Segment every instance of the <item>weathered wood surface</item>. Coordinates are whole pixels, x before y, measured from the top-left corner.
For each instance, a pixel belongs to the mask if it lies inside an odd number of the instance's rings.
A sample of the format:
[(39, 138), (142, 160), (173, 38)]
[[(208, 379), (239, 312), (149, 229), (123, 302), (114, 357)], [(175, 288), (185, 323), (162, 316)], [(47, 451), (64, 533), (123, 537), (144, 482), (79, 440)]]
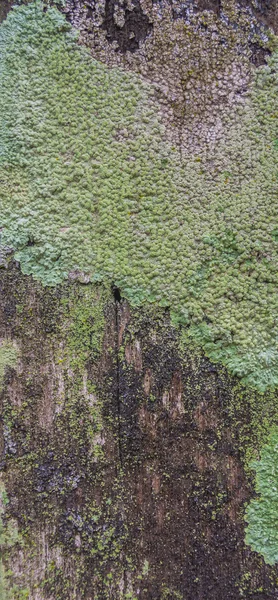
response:
[(77, 598), (123, 598), (132, 597), (148, 599), (175, 598), (208, 600), (248, 598), (265, 600), (276, 597), (275, 572), (244, 544), (243, 505), (254, 492), (244, 472), (240, 448), (240, 429), (248, 426), (249, 415), (248, 394), (244, 400), (247, 405), (231, 409), (234, 383), (224, 370), (217, 370), (207, 359), (179, 351), (175, 331), (171, 326), (167, 314), (132, 310), (125, 301), (117, 301), (111, 291), (104, 304), (105, 326), (100, 351), (87, 347), (87, 340), (95, 335), (95, 312), (92, 300), (92, 319), (88, 311), (75, 340), (80, 358), (70, 365), (64, 324), (70, 316), (67, 301), (82, 308), (82, 299), (89, 286), (73, 283), (58, 289), (45, 289), (20, 273), (15, 266), (1, 271), (0, 328), (2, 338), (12, 340), (20, 352), (17, 368), (7, 368), (1, 399), (1, 443), (3, 476), (10, 501), (7, 512), (29, 536), (25, 548), (16, 545), (10, 550), (8, 562), (15, 572), (15, 582), (30, 588), (30, 598)]

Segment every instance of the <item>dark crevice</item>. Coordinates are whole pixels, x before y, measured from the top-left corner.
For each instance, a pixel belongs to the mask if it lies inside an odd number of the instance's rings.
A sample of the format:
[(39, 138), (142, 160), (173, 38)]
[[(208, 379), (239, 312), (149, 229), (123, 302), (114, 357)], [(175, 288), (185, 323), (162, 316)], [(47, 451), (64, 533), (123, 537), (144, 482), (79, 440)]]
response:
[(92, 19), (94, 18), (95, 10), (93, 7), (85, 5), (87, 6), (87, 19)]
[(0, 0), (0, 23), (2, 23), (6, 18), (8, 14), (12, 7), (12, 4), (14, 4), (13, 0)]
[(112, 288), (115, 301), (116, 302), (121, 302), (121, 298), (120, 289), (118, 287), (114, 286), (112, 287), (114, 288)]
[(256, 42), (257, 43), (250, 43), (249, 46), (251, 50), (252, 54), (251, 55), (251, 62), (257, 67), (267, 64), (267, 59), (271, 54), (270, 50), (266, 48), (263, 48), (260, 44)]
[(33, 237), (31, 236), (29, 236), (27, 244), (28, 247), (31, 247), (35, 245), (35, 242)]
[(120, 371), (119, 348), (120, 345), (119, 340), (119, 328), (120, 322), (119, 315), (121, 299), (120, 290), (116, 286), (112, 286), (112, 290), (114, 298), (115, 304), (115, 330), (116, 328), (115, 337), (116, 363), (116, 398), (117, 412), (117, 416), (118, 424), (117, 422), (118, 432), (118, 447), (120, 466), (122, 469), (123, 465), (123, 455), (122, 438), (121, 415), (121, 409), (120, 386)]
[[(127, 6), (127, 1), (121, 4), (115, 0), (106, 0), (105, 5), (105, 15), (102, 27), (107, 33), (107, 39), (109, 43), (117, 42), (118, 46), (117, 51), (124, 53), (128, 51), (135, 52), (139, 47), (139, 42), (145, 40), (147, 36), (151, 33), (153, 26), (148, 17), (143, 11), (139, 0), (134, 0), (132, 11)], [(119, 11), (123, 19), (123, 24), (121, 24), (119, 20), (117, 24), (117, 11)]]

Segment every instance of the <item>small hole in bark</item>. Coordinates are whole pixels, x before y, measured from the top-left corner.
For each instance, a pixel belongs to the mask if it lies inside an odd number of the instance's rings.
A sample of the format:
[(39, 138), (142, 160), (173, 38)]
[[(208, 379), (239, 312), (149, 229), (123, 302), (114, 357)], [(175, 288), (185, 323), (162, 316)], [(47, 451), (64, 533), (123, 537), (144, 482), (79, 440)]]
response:
[(120, 289), (118, 287), (114, 286), (113, 285), (112, 289), (115, 301), (116, 302), (121, 302), (121, 298)]
[(252, 54), (251, 55), (251, 62), (257, 67), (267, 64), (267, 57), (271, 55), (271, 53), (268, 49), (261, 47), (259, 43), (250, 43), (249, 46), (251, 50)]

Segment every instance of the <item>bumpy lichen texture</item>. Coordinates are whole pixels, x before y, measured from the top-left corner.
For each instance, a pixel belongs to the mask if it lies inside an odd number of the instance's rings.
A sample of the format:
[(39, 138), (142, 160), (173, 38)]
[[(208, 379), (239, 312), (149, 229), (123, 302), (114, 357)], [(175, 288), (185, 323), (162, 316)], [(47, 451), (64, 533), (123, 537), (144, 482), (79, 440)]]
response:
[(278, 496), (277, 492), (278, 488), (278, 434), (277, 431), (271, 435), (269, 442), (263, 449), (261, 455), (261, 460), (252, 464), (256, 472), (256, 490), (259, 497), (251, 501), (246, 513), (246, 518), (248, 525), (246, 535), (246, 542), (251, 545), (252, 549), (263, 555), (266, 563), (273, 565), (278, 562)]
[(93, 56), (107, 65), (121, 67), (139, 74), (154, 85), (169, 140), (178, 146), (183, 157), (212, 152), (229, 129), (229, 122), (235, 115), (235, 110), (244, 100), (250, 81), (252, 70), (250, 60), (256, 65), (261, 64), (265, 55), (272, 49), (272, 36), (265, 26), (267, 21), (274, 29), (278, 23), (275, 14), (274, 0), (263, 4), (257, 14), (258, 2), (251, 0), (240, 1), (236, 0), (166, 0), (162, 2), (149, 2), (145, 0), (131, 0), (125, 4), (120, 0), (94, 0), (90, 7), (81, 0), (67, 0), (64, 10), (73, 26), (80, 31), (79, 41), (89, 47)]
[(229, 138), (219, 145), (211, 162), (194, 157), (184, 163), (178, 151), (164, 140), (152, 87), (138, 77), (99, 63), (77, 44), (75, 33), (62, 15), (54, 8), (44, 11), (40, 1), (14, 9), (1, 27), (0, 44), (1, 66), (0, 76), (1, 152), (1, 246), (14, 248), (22, 270), (47, 285), (54, 285), (73, 273), (81, 272), (92, 281), (107, 280), (118, 286), (131, 303), (154, 302), (170, 308), (173, 320), (184, 326), (185, 338), (199, 344), (212, 360), (220, 361), (247, 383), (262, 390), (278, 385), (277, 275), (278, 209), (275, 200), (277, 193), (277, 73), (278, 55), (274, 54), (266, 67), (259, 68), (249, 99), (230, 129)]

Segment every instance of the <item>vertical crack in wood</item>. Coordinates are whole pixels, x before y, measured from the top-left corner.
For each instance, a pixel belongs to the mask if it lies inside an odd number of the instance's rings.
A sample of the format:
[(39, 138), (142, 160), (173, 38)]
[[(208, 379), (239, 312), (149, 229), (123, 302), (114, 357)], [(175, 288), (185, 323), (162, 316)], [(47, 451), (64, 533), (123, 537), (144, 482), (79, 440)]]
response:
[[(123, 471), (123, 446), (122, 423), (121, 405), (120, 374), (120, 331), (121, 309), (121, 297), (119, 289), (113, 286), (113, 291), (115, 307), (115, 339), (116, 361), (116, 393), (117, 415), (118, 422), (117, 424), (118, 452), (120, 468), (120, 472), (117, 477), (119, 489), (119, 504), (120, 516), (124, 529), (128, 527), (127, 523), (124, 498), (123, 495), (124, 489), (123, 484), (124, 480)], [(122, 573), (123, 593), (127, 592), (128, 588), (128, 574), (127, 570), (124, 565)], [(122, 562), (125, 566), (125, 553), (121, 552), (121, 557)]]
[(116, 341), (115, 345), (116, 349), (116, 400), (117, 408), (118, 430), (118, 446), (120, 466), (122, 470), (123, 464), (122, 437), (121, 418), (121, 409), (120, 386), (120, 367), (119, 352), (120, 340), (119, 338), (120, 334), (119, 329), (119, 325), (120, 317), (119, 319), (120, 303), (120, 296), (118, 288), (114, 288), (113, 291), (114, 295), (115, 307), (115, 315), (116, 337)]

